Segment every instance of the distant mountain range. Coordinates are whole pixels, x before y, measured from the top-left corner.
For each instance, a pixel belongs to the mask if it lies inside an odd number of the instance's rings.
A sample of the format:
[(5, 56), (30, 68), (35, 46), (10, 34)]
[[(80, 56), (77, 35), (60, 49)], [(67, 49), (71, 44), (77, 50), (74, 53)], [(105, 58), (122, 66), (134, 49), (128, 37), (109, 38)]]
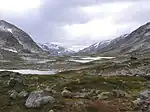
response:
[(67, 55), (69, 55), (75, 53), (75, 51), (70, 50), (62, 46), (57, 44), (50, 43), (40, 44), (41, 43), (37, 44), (46, 52), (50, 55), (53, 56)]
[(130, 34), (126, 34), (122, 36), (116, 38), (112, 40), (108, 40), (99, 42), (92, 45), (78, 52), (80, 53), (78, 54), (83, 53), (89, 53), (87, 54), (92, 53), (90, 54), (94, 53), (98, 53), (111, 55), (126, 54), (139, 54), (150, 53), (150, 22), (140, 27), (131, 33)]

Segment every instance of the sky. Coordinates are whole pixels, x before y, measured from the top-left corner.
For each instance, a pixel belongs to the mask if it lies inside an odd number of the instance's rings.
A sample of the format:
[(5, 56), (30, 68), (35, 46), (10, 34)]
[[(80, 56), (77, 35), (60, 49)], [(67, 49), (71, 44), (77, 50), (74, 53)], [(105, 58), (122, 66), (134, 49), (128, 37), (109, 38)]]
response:
[(104, 40), (112, 39), (125, 34), (129, 33), (136, 29), (140, 26), (150, 21), (150, 10), (149, 3), (150, 5), (150, 0), (0, 0), (0, 19), (11, 23), (17, 26), (29, 34), (36, 42), (45, 43), (51, 42), (55, 43), (62, 44), (67, 47), (77, 50), (90, 45), (97, 42)]

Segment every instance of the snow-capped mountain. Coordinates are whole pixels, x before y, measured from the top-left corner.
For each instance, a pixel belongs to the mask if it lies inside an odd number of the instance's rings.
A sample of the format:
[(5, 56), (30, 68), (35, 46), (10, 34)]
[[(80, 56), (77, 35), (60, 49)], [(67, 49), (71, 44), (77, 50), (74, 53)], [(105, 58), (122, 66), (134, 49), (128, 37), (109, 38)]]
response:
[(98, 51), (101, 53), (114, 54), (114, 55), (117, 54), (133, 54), (131, 53), (139, 54), (150, 53), (150, 22), (146, 24), (141, 26), (131, 33), (122, 37), (115, 39), (107, 46), (104, 48)]
[(29, 35), (20, 29), (13, 25), (3, 20), (0, 20), (0, 49), (4, 49), (3, 50), (12, 52), (16, 53), (23, 52), (38, 53), (42, 53), (43, 51), (32, 39)]
[(92, 46), (87, 47), (82, 50), (81, 50), (78, 52), (85, 53), (90, 53), (88, 52), (93, 53), (98, 51), (98, 50), (103, 48), (107, 46), (111, 41), (112, 40), (103, 40), (105, 41), (101, 41), (91, 45)]
[(75, 53), (75, 52), (64, 47), (60, 45), (51, 43), (46, 43), (42, 44), (40, 43), (38, 44), (44, 51), (48, 52), (49, 55), (57, 56), (58, 54), (58, 56), (61, 55), (68, 55), (74, 53)]

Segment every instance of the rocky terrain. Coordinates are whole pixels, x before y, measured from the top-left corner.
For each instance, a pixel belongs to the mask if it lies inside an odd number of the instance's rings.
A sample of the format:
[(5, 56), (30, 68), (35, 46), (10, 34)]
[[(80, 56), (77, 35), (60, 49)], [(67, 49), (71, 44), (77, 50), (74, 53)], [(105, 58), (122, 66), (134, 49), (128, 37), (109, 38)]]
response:
[[(118, 57), (111, 60), (101, 60), (88, 63), (84, 64), (80, 64), (80, 69), (73, 70), (61, 72), (54, 75), (23, 75), (18, 73), (10, 72), (5, 72), (7, 71), (0, 72), (0, 99), (2, 102), (0, 105), (0, 112), (7, 112), (5, 111), (12, 112), (102, 112), (100, 111), (107, 112), (150, 112), (149, 107), (150, 105), (149, 101), (150, 95), (149, 86), (150, 82), (149, 69), (149, 57), (140, 58), (138, 57)], [(83, 69), (82, 67), (86, 65)]]
[(60, 73), (56, 75), (51, 76), (47, 76), (27, 75), (27, 76), (16, 73), (10, 72), (0, 72), (0, 98), (1, 102), (0, 107), (0, 112), (58, 112), (99, 112), (103, 109), (103, 112), (143, 112), (149, 112), (149, 97), (150, 99), (149, 93), (150, 91), (148, 91), (150, 82), (148, 77), (123, 76), (105, 77), (96, 75), (82, 74), (76, 71), (66, 72)]

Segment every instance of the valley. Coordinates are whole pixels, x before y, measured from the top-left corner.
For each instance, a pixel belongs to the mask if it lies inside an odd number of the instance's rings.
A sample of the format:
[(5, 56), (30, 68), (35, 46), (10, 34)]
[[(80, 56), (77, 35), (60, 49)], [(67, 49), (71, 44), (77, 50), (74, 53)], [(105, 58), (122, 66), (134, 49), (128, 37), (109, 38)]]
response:
[(150, 90), (150, 69), (149, 43), (150, 35), (149, 37), (150, 26), (149, 28), (150, 23), (145, 24), (130, 34), (118, 37), (113, 40), (108, 40), (96, 43), (78, 52), (71, 51), (64, 47), (50, 43), (40, 44), (40, 45), (33, 41), (29, 35), (15, 26), (2, 20), (0, 23), (0, 101), (2, 101), (0, 105), (0, 112), (150, 112)]

